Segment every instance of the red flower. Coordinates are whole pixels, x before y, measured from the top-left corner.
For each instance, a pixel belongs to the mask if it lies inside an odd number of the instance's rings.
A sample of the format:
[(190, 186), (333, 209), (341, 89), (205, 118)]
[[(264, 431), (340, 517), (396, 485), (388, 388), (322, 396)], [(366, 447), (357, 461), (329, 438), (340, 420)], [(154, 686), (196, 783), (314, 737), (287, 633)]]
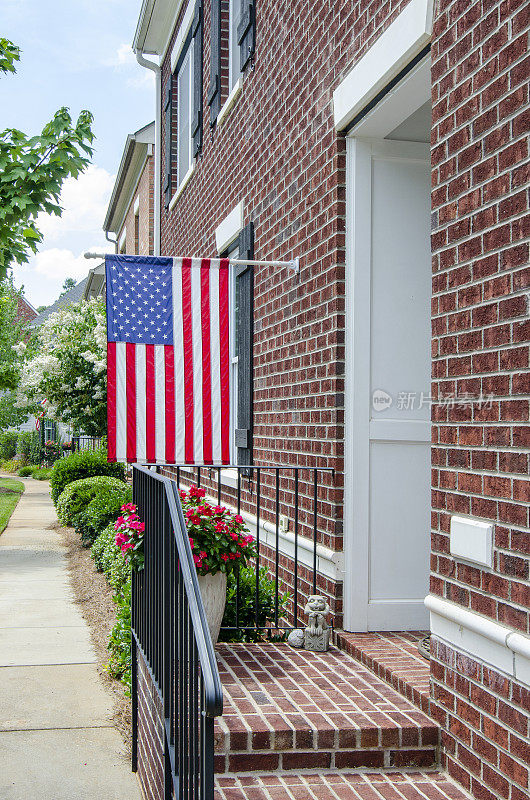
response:
[(239, 523), (239, 524), (243, 523), (243, 519), (241, 515), (240, 516), (239, 514), (234, 516), (234, 522)]
[(221, 555), (221, 559), (226, 562), (227, 561), (229, 560), (229, 556), (225, 553)]
[(194, 542), (193, 538), (189, 537), (189, 540), (191, 548), (195, 547)]

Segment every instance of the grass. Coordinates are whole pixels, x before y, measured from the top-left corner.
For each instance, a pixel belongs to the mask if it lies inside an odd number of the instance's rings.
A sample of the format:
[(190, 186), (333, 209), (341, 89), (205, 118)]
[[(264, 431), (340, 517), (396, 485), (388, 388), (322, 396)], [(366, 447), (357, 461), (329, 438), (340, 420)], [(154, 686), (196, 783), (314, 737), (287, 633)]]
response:
[(0, 481), (0, 534), (4, 530), (17, 504), (24, 489), (24, 484), (20, 481), (8, 478), (2, 478)]

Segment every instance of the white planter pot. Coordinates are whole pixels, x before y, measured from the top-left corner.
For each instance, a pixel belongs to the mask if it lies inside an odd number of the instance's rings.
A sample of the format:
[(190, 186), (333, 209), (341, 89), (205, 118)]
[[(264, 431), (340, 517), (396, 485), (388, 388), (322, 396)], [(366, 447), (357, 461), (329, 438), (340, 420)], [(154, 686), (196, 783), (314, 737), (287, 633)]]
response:
[(218, 572), (214, 575), (207, 574), (203, 576), (198, 576), (198, 581), (212, 642), (215, 646), (218, 638), (226, 602), (227, 575), (222, 572)]

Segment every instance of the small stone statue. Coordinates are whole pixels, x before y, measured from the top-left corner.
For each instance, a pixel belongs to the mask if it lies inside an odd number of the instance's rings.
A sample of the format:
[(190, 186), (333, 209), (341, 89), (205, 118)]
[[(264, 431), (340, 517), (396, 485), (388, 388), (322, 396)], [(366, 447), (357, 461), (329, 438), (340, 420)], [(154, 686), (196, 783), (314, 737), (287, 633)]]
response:
[(326, 618), (329, 612), (329, 607), (324, 597), (316, 595), (311, 595), (308, 599), (305, 609), (305, 613), (308, 614), (308, 625), (304, 632), (304, 646), (306, 650), (317, 652), (324, 652), (329, 649), (330, 631)]
[(291, 647), (301, 649), (304, 645), (304, 629), (294, 629), (288, 634), (287, 642)]

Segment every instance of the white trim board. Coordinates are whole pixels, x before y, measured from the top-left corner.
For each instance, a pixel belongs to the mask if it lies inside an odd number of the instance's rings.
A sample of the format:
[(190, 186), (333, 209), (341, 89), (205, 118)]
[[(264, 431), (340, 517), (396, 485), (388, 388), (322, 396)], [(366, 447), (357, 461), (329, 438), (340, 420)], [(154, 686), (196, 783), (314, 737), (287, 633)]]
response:
[(429, 43), (432, 31), (434, 0), (410, 0), (409, 3), (347, 75), (333, 93), (333, 106), (334, 122), (336, 130), (342, 130), (352, 121), (357, 114)]
[(524, 684), (530, 686), (530, 638), (522, 633), (456, 604), (434, 595), (428, 595), (425, 599), (425, 604), (430, 612), (430, 627), (432, 635), (458, 650), (465, 652), (475, 659), (486, 663)]
[(215, 231), (216, 247), (218, 253), (224, 252), (237, 238), (240, 232), (243, 228), (244, 210), (243, 201), (240, 201), (224, 219), (218, 226)]

